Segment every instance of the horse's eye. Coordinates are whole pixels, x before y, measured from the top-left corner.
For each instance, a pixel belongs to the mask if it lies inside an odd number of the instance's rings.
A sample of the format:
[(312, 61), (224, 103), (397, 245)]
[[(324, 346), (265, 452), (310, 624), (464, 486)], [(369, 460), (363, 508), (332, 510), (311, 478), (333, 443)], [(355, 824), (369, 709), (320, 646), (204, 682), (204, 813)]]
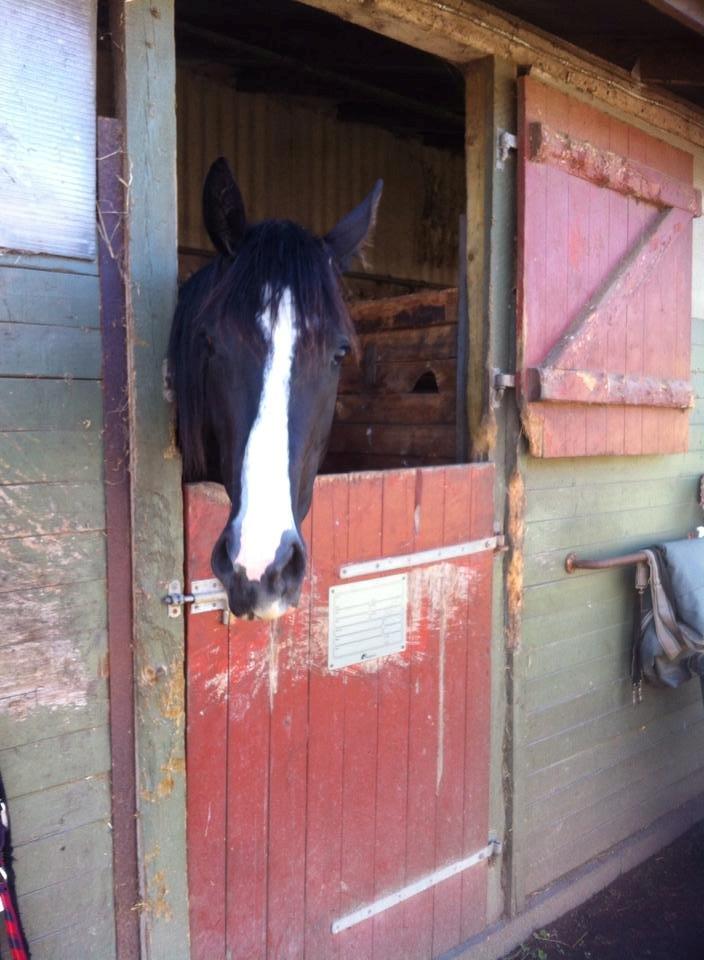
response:
[(345, 341), (339, 344), (333, 356), (333, 361), (335, 365), (340, 365), (349, 353), (351, 348), (349, 342)]

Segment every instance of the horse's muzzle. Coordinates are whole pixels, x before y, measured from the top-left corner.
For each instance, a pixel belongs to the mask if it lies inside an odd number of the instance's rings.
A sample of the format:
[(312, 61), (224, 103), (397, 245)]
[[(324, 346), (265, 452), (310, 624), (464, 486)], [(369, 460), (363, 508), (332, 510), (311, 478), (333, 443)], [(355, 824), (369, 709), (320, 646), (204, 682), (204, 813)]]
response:
[(239, 618), (276, 619), (298, 604), (306, 566), (306, 552), (305, 545), (296, 531), (288, 531), (283, 534), (275, 557), (259, 580), (250, 580), (244, 567), (231, 559), (234, 552), (233, 544), (229, 542), (233, 530), (228, 526), (217, 541), (212, 556), (212, 568), (214, 573), (223, 584), (227, 592), (231, 612)]

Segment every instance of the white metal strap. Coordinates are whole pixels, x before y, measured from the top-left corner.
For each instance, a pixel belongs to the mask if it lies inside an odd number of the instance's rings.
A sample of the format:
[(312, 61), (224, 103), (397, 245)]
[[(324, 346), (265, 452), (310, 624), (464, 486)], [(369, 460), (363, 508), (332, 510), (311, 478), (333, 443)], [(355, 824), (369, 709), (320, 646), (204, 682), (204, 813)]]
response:
[(340, 570), (340, 578), (345, 579), (397, 569), (403, 569), (466, 556), (496, 549), (500, 544), (500, 538), (496, 536), (486, 538), (403, 555), (386, 557), (342, 566)]
[(400, 903), (481, 862), (499, 854), (501, 850), (501, 843), (497, 840), (491, 840), (488, 845), (472, 855), (449, 865), (423, 877), (399, 890), (358, 909), (340, 918), (332, 923), (332, 933), (339, 933), (384, 911)]

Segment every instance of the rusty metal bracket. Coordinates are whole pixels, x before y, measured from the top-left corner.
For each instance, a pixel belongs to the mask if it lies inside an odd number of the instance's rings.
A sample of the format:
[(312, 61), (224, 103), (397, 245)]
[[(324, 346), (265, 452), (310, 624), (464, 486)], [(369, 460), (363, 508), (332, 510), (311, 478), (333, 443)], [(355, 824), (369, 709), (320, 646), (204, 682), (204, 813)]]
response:
[(627, 566), (635, 564), (647, 563), (647, 554), (643, 551), (639, 551), (633, 553), (599, 560), (578, 558), (574, 552), (569, 553), (565, 560), (565, 569), (567, 573), (571, 573), (578, 569), (608, 569)]

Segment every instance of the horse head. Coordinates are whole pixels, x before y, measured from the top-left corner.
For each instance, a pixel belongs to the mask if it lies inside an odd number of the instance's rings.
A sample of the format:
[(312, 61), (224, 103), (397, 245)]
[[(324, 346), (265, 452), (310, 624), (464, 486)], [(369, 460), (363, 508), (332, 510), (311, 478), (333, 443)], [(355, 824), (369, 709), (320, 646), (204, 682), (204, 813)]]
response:
[(212, 549), (212, 568), (227, 590), (231, 611), (238, 617), (276, 618), (298, 602), (306, 566), (306, 549), (300, 527), (311, 505), (314, 480), (325, 452), (333, 417), (341, 361), (354, 345), (354, 331), (342, 296), (341, 271), (362, 249), (373, 227), (383, 183), (378, 180), (368, 197), (323, 237), (316, 237), (298, 224), (277, 219), (249, 225), (240, 191), (224, 158), (214, 162), (203, 185), (203, 222), (219, 255), (181, 287), (170, 340), (169, 359), (177, 407), (177, 430), (186, 481), (212, 480), (224, 484), (232, 503), (228, 522)]

